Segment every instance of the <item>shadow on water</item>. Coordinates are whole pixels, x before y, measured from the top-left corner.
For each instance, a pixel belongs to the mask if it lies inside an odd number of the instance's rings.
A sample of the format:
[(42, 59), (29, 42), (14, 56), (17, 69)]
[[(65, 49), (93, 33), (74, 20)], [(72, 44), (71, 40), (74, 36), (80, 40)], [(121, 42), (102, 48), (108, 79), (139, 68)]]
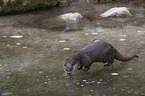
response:
[[(85, 5), (80, 6), (79, 3), (73, 2), (70, 7), (54, 8), (42, 11), (38, 11), (30, 13), (21, 14), (10, 16), (6, 16), (0, 17), (0, 38), (1, 42), (0, 49), (1, 49), (0, 56), (0, 94), (3, 96), (144, 96), (145, 94), (144, 90), (145, 90), (144, 84), (145, 80), (145, 67), (144, 63), (145, 53), (144, 51), (145, 47), (145, 29), (144, 18), (145, 16), (143, 8), (139, 6), (115, 3), (115, 5), (111, 4), (93, 5)], [(92, 65), (90, 70), (85, 73), (80, 70), (75, 70), (74, 74), (71, 78), (65, 79), (61, 78), (64, 74), (63, 64), (65, 60), (69, 55), (97, 39), (106, 41), (110, 43), (115, 47), (125, 56), (135, 54), (139, 55), (140, 59), (134, 59), (128, 62), (122, 62), (115, 60), (114, 64), (108, 68), (104, 68), (103, 63), (97, 63)], [(113, 6), (126, 6), (130, 8), (134, 15), (134, 17), (128, 18), (116, 18), (100, 19), (98, 15), (94, 15), (93, 12), (97, 12), (98, 14)], [(77, 24), (68, 25), (64, 22), (58, 23), (55, 18), (61, 14), (75, 11), (80, 12), (85, 18)], [(65, 30), (68, 28), (70, 30)]]

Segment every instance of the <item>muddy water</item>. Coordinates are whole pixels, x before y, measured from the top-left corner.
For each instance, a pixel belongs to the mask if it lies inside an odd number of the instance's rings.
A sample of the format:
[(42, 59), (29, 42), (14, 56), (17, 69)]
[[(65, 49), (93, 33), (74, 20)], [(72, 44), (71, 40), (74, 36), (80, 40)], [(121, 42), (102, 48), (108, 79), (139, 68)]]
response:
[[(84, 12), (82, 7), (78, 6), (75, 2), (71, 5), (76, 4), (75, 8), (70, 5), (70, 7), (57, 8), (53, 8), (48, 10), (40, 11), (16, 15), (6, 16), (0, 16), (0, 51), (0, 95), (5, 96), (145, 96), (145, 88), (144, 86), (145, 82), (145, 50), (144, 52), (145, 46), (145, 18), (145, 9), (139, 6), (129, 5), (117, 5), (107, 4), (104, 9), (104, 5), (92, 6), (87, 7)], [(63, 64), (66, 58), (75, 51), (81, 48), (94, 41), (95, 40), (103, 40), (109, 42), (114, 46), (125, 56), (135, 54), (139, 55), (140, 59), (134, 59), (128, 62), (121, 62), (116, 60), (113, 65), (107, 68), (104, 68), (103, 63), (97, 63), (92, 65), (90, 70), (86, 73), (81, 72), (81, 70), (75, 70), (74, 74), (71, 78), (65, 79), (61, 78), (65, 74), (63, 68)], [(113, 6), (127, 6), (133, 11), (134, 17), (130, 18), (117, 18), (101, 19), (92, 13), (97, 9), (97, 14), (102, 12), (108, 8)], [(70, 26), (64, 22), (58, 23), (54, 18), (63, 13), (68, 12), (73, 10), (76, 11), (80, 11), (86, 17), (78, 24), (73, 24)], [(98, 12), (97, 8), (100, 8)]]

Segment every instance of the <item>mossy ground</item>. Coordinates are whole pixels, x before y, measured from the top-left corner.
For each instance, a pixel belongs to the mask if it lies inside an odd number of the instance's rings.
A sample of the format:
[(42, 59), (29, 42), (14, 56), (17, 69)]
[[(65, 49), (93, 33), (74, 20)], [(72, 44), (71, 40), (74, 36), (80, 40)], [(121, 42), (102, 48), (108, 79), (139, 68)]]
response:
[(0, 0), (0, 15), (12, 13), (16, 13), (17, 12), (18, 13), (27, 11), (32, 10), (34, 10), (40, 8), (45, 8), (46, 7), (55, 5), (58, 1), (59, 0), (17, 0), (13, 1), (9, 0), (8, 2), (3, 2), (3, 0)]

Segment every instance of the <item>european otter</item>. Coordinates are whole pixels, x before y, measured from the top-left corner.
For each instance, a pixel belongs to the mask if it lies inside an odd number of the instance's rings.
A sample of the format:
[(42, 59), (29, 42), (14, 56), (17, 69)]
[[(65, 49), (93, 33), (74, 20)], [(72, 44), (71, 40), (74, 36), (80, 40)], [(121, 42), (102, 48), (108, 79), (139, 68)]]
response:
[(89, 70), (92, 63), (95, 62), (100, 62), (107, 63), (107, 64), (103, 66), (110, 66), (114, 61), (114, 59), (118, 59), (117, 60), (125, 62), (130, 60), (136, 57), (137, 59), (138, 57), (137, 55), (127, 56), (129, 57), (124, 57), (109, 43), (104, 41), (96, 40), (96, 41), (83, 48), (79, 50), (73, 54), (68, 58), (66, 60), (64, 66), (64, 68), (67, 73), (67, 75), (71, 75), (72, 74), (76, 67), (78, 67), (78, 69), (82, 69), (82, 67), (86, 68), (82, 71), (87, 71)]

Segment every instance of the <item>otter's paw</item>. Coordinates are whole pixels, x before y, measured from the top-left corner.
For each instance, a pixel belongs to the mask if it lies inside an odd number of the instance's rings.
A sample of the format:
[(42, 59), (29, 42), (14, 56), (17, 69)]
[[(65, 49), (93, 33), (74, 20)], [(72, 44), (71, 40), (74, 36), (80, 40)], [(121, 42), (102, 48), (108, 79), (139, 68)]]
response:
[(111, 64), (113, 63), (108, 63), (104, 65), (104, 67), (109, 66), (113, 65)]
[(78, 66), (80, 67), (77, 67), (77, 69), (82, 69), (82, 66)]
[(87, 72), (88, 70), (89, 69), (84, 69), (83, 72)]

